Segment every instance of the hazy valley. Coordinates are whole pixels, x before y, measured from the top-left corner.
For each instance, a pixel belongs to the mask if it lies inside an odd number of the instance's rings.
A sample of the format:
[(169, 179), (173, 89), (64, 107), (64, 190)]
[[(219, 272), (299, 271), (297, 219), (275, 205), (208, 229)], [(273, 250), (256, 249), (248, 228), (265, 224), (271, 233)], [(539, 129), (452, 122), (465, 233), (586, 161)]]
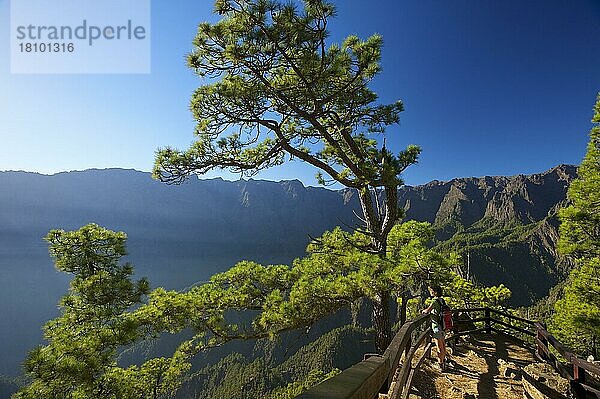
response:
[[(254, 180), (229, 182), (220, 179), (206, 180), (193, 179), (180, 186), (169, 186), (152, 180), (149, 174), (130, 170), (110, 169), (62, 173), (50, 176), (23, 172), (0, 172), (0, 304), (4, 320), (0, 329), (1, 351), (0, 374), (12, 376), (19, 374), (19, 366), (28, 351), (40, 342), (42, 324), (58, 313), (56, 304), (67, 288), (68, 277), (54, 270), (42, 237), (52, 228), (76, 229), (90, 221), (128, 234), (129, 259), (135, 266), (137, 275), (148, 277), (153, 287), (162, 286), (171, 289), (183, 289), (233, 265), (237, 260), (250, 259), (265, 263), (286, 263), (303, 254), (310, 236), (316, 236), (335, 226), (356, 223), (353, 211), (360, 211), (353, 191), (305, 187), (298, 181), (277, 182)], [(426, 220), (438, 226), (439, 248), (470, 254), (470, 271), (476, 280), (488, 284), (505, 283), (513, 292), (512, 305), (526, 305), (547, 294), (548, 290), (565, 275), (569, 265), (556, 257), (557, 221), (553, 216), (558, 206), (565, 202), (567, 185), (576, 175), (575, 167), (561, 165), (543, 173), (527, 176), (464, 178), (399, 189), (399, 206), (406, 210), (406, 219)]]

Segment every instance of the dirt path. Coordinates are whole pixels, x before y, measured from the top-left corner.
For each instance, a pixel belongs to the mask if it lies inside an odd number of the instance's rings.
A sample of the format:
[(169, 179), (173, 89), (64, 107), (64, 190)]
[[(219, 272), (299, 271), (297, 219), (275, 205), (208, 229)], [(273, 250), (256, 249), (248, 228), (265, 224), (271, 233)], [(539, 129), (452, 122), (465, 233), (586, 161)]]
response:
[[(520, 369), (531, 362), (535, 361), (532, 353), (507, 337), (498, 334), (470, 336), (458, 343), (449, 357), (451, 364), (445, 372), (441, 372), (433, 367), (435, 360), (427, 360), (415, 378), (413, 385), (413, 398), (450, 399), (476, 398), (481, 399), (523, 399), (523, 392)], [(432, 354), (436, 356), (435, 348)]]

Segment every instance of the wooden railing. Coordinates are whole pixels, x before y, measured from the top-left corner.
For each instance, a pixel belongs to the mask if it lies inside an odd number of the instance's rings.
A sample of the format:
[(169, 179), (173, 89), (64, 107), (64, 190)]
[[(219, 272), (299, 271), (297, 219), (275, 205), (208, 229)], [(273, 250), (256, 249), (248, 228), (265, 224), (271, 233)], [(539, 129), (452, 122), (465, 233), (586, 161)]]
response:
[[(453, 310), (456, 329), (448, 339), (451, 340), (459, 336), (471, 334), (477, 332), (483, 332), (488, 333), (494, 332), (506, 334), (516, 338), (534, 337), (536, 333), (534, 329), (535, 322), (527, 319), (516, 316), (500, 310), (486, 307), (477, 308), (455, 309)], [(459, 327), (467, 325), (474, 325), (483, 323), (483, 327), (464, 330)], [(463, 320), (461, 315), (469, 315), (469, 318)]]
[[(535, 339), (536, 343), (536, 356), (540, 359), (549, 363), (565, 378), (569, 380), (571, 388), (577, 398), (600, 398), (600, 387), (590, 385), (594, 383), (587, 383), (586, 376), (589, 373), (594, 375), (600, 379), (600, 367), (594, 363), (588, 362), (579, 358), (567, 347), (561, 343), (552, 335), (548, 332), (543, 324), (539, 323), (535, 323), (537, 330)], [(550, 349), (550, 345), (564, 358), (568, 365), (567, 367), (557, 359)]]
[[(386, 350), (382, 355), (366, 355), (365, 360), (352, 366), (341, 373), (313, 387), (296, 398), (301, 399), (376, 399), (379, 393), (386, 393), (390, 399), (408, 398), (413, 377), (427, 355), (431, 346), (429, 315), (420, 315), (402, 326)], [(562, 375), (570, 381), (571, 387), (577, 398), (600, 398), (600, 389), (586, 382), (586, 371), (600, 378), (600, 367), (594, 364), (578, 358), (566, 347), (549, 334), (542, 324), (495, 309), (483, 307), (481, 308), (454, 309), (455, 328), (447, 340), (451, 341), (460, 336), (481, 332), (488, 333), (494, 332), (508, 335), (522, 340), (523, 344), (534, 339), (537, 357), (550, 364)], [(567, 362), (572, 365), (572, 373), (564, 367), (550, 351), (548, 344), (554, 347)], [(417, 362), (413, 365), (413, 359), (421, 345), (425, 345), (425, 349)], [(396, 382), (392, 385), (392, 379), (396, 375)], [(463, 320), (464, 315), (469, 315), (467, 319)]]

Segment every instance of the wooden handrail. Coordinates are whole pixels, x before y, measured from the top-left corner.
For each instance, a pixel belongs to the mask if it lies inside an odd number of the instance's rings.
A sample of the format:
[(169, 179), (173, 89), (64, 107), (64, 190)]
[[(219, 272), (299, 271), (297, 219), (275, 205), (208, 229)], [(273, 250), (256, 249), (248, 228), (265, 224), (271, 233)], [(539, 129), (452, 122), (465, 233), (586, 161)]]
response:
[[(564, 359), (578, 369), (587, 371), (600, 377), (600, 366), (577, 357), (573, 352), (573, 351), (560, 342), (551, 334), (547, 330), (541, 323), (535, 323), (537, 330), (538, 337), (537, 344), (538, 348), (547, 354), (549, 351), (548, 344), (552, 345)], [(540, 348), (540, 346), (546, 346), (544, 347)]]
[(488, 320), (488, 318), (484, 317), (478, 317), (476, 318), (472, 318), (465, 320), (454, 320), (454, 324), (456, 325), (465, 324), (469, 324), (479, 322), (483, 322)]
[(403, 351), (406, 352), (407, 347), (410, 347), (409, 343), (411, 338), (412, 332), (422, 324), (429, 319), (429, 315), (421, 315), (411, 321), (404, 324), (395, 336), (383, 355), (384, 358), (388, 358), (390, 362), (389, 368), (388, 380), (390, 383), (398, 366)]
[[(410, 388), (412, 384), (413, 379), (416, 372), (418, 370), (425, 359), (427, 357), (433, 343), (434, 342), (429, 342), (425, 348), (422, 355), (415, 366), (411, 368), (410, 373), (408, 377), (408, 380), (403, 388), (402, 399), (408, 399), (410, 392)], [(398, 398), (392, 392), (392, 398)]]
[(406, 393), (410, 388), (410, 382), (407, 384), (410, 372), (412, 369), (412, 360), (415, 354), (417, 349), (420, 347), (427, 337), (429, 337), (431, 332), (431, 326), (418, 337), (415, 345), (410, 348), (410, 350), (406, 356), (404, 363), (397, 380), (395, 389), (391, 397), (396, 397), (401, 394)]
[(521, 327), (514, 326), (509, 323), (503, 322), (505, 321), (497, 320), (492, 318), (491, 320), (492, 322), (509, 328), (524, 334), (531, 336), (535, 336), (535, 333), (532, 332), (528, 330), (520, 328)]
[(455, 313), (461, 312), (465, 313), (472, 312), (479, 312), (484, 311), (489, 308), (484, 307), (481, 307), (477, 308), (466, 308), (452, 309), (452, 312)]
[(512, 315), (506, 312), (501, 311), (493, 308), (489, 308), (491, 312), (501, 315), (514, 320), (520, 321), (529, 325), (534, 325), (535, 323), (534, 321), (523, 318), (518, 316)]
[(500, 315), (509, 319), (524, 323), (530, 326), (533, 326), (535, 322), (531, 320), (525, 319), (494, 308), (485, 307), (483, 308), (474, 308), (454, 309), (452, 313), (463, 313), (484, 312), (484, 317), (473, 318), (473, 319), (462, 321), (456, 321), (455, 324), (481, 322), (485, 322), (485, 328), (487, 333), (490, 333), (492, 329), (492, 323), (496, 323), (513, 330), (529, 336), (535, 336), (535, 333), (524, 328), (519, 327), (498, 319), (492, 317), (490, 313), (494, 313)]

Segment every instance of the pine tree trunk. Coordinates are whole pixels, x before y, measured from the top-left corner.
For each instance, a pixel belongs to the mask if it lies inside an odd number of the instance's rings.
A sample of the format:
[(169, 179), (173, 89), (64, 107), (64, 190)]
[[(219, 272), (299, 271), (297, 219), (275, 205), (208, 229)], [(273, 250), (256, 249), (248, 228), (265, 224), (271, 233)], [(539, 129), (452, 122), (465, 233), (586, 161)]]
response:
[(390, 301), (390, 292), (383, 292), (378, 295), (377, 300), (373, 301), (373, 325), (376, 331), (375, 344), (377, 352), (381, 354), (384, 352), (391, 342), (391, 328), (389, 307)]
[(399, 318), (400, 322), (400, 326), (401, 326), (406, 322), (407, 316), (407, 309), (408, 295), (406, 291), (405, 290), (402, 294), (400, 316)]
[[(387, 238), (393, 226), (397, 221), (399, 217), (397, 194), (397, 181), (395, 180), (390, 184), (384, 186), (385, 194), (383, 200), (383, 206), (380, 204), (377, 192), (373, 194), (368, 187), (364, 187), (358, 190), (360, 203), (364, 218), (365, 228), (370, 233), (371, 239), (371, 250), (378, 254), (381, 259), (385, 259), (387, 255)], [(390, 343), (392, 338), (391, 331), (390, 308), (390, 298), (391, 296), (389, 291), (384, 291), (379, 293), (373, 301), (373, 311), (372, 320), (373, 326), (376, 332), (375, 344), (378, 353), (383, 353)], [(382, 266), (379, 272), (383, 272)]]

